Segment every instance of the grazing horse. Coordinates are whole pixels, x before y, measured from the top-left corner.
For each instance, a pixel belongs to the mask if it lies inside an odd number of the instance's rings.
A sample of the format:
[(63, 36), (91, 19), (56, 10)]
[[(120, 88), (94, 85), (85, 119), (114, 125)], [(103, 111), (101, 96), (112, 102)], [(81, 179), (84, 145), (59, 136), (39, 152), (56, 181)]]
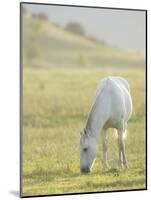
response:
[(126, 159), (124, 139), (126, 134), (127, 124), (132, 112), (132, 101), (130, 93), (129, 85), (127, 81), (121, 77), (107, 77), (100, 81), (100, 83), (98, 86), (95, 99), (87, 119), (86, 125), (83, 132), (81, 132), (80, 143), (80, 166), (81, 172), (89, 172), (96, 158), (97, 150), (97, 142), (100, 130), (101, 131), (102, 145), (102, 171), (105, 172), (107, 165), (107, 151), (106, 136), (106, 132), (108, 128), (113, 128), (117, 129), (118, 140), (119, 158), (118, 163), (122, 168), (123, 164), (125, 169), (128, 169), (127, 159)]

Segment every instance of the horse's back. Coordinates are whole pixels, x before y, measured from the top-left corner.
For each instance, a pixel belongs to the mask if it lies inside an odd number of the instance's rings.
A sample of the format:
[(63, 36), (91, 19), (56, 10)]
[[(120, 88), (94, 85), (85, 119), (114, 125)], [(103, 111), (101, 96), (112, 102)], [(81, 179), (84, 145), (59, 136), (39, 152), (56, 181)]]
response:
[(102, 80), (97, 90), (97, 96), (100, 97), (98, 100), (105, 99), (101, 102), (104, 102), (104, 105), (102, 105), (104, 112), (106, 112), (108, 116), (108, 118), (114, 118), (118, 120), (118, 119), (122, 118), (126, 121), (130, 118), (132, 110), (132, 102), (130, 93), (130, 89), (129, 84), (126, 80), (121, 77), (116, 77), (108, 77)]
[(97, 90), (98, 95), (100, 91), (101, 93), (101, 89), (102, 91), (105, 86), (106, 88), (108, 84), (114, 85), (112, 84), (113, 80), (119, 87), (123, 87), (129, 91), (130, 93), (130, 88), (129, 84), (127, 80), (121, 77), (117, 76), (110, 76), (112, 77), (107, 77), (101, 80), (99, 84)]

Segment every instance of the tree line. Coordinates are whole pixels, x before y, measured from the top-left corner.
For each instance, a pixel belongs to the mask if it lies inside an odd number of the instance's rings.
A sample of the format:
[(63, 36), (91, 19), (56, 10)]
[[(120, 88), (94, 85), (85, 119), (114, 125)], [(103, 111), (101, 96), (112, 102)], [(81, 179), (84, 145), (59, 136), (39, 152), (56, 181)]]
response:
[[(102, 44), (105, 45), (105, 41), (101, 40), (100, 40), (94, 36), (88, 35), (87, 35), (84, 27), (81, 23), (72, 21), (69, 22), (63, 27), (59, 24), (55, 22), (56, 23), (52, 22), (50, 23), (53, 23), (55, 26), (63, 28), (67, 31), (77, 35), (83, 36), (90, 40), (94, 42), (97, 42)], [(41, 12), (39, 13), (33, 13), (30, 15), (34, 18), (38, 18), (42, 20), (48, 21), (52, 21), (48, 18), (47, 14)], [(23, 6), (23, 10), (22, 10), (24, 14), (28, 13), (28, 12)]]

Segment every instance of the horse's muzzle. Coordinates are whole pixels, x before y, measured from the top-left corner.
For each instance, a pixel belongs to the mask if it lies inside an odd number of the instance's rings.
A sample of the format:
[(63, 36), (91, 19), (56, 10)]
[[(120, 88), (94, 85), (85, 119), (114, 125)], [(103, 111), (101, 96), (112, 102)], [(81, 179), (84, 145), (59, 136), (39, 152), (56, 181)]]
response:
[(81, 172), (84, 173), (89, 173), (90, 171), (90, 169), (88, 168), (81, 168)]

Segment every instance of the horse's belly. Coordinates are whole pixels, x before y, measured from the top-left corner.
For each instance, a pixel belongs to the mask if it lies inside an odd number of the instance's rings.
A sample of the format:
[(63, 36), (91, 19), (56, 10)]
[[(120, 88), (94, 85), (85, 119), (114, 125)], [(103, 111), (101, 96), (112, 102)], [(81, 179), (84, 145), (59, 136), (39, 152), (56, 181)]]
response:
[(110, 128), (118, 128), (118, 122), (116, 120), (112, 119), (109, 120), (108, 119), (104, 125), (104, 127), (105, 129)]

